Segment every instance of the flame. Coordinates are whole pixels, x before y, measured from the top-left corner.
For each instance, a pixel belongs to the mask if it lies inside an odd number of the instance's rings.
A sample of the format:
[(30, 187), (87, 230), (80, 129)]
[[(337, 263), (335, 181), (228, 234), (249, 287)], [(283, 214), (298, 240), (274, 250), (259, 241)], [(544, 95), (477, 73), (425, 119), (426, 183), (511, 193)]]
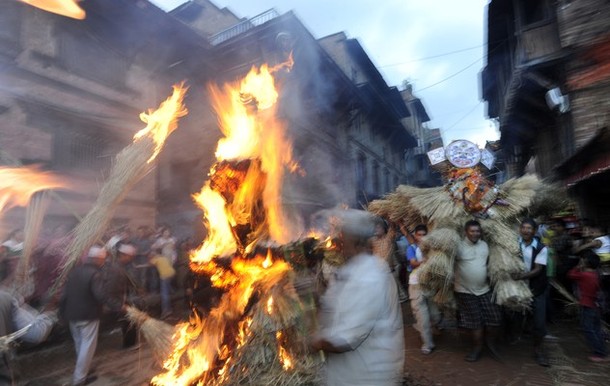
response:
[(282, 344), (283, 338), (282, 332), (280, 331), (279, 330), (276, 334), (276, 339), (278, 342), (278, 348), (279, 358), (284, 370), (289, 370), (293, 368), (294, 367), (293, 362), (291, 357), (283, 346)]
[[(282, 207), (282, 179), (286, 171), (298, 171), (298, 165), (292, 158), (292, 146), (285, 133), (284, 123), (275, 118), (279, 96), (272, 74), (282, 68), (290, 68), (293, 63), (287, 62), (270, 69), (266, 65), (252, 69), (242, 81), (220, 87), (209, 86), (211, 98), (219, 119), (219, 126), (224, 137), (220, 139), (215, 153), (217, 161), (209, 172), (209, 179), (193, 198), (203, 212), (208, 233), (203, 243), (190, 255), (191, 269), (196, 273), (209, 275), (212, 285), (225, 291), (217, 306), (203, 319), (195, 318), (190, 324), (183, 326), (175, 336), (174, 351), (164, 364), (164, 372), (153, 378), (151, 382), (156, 385), (220, 384), (231, 376), (230, 371), (237, 362), (239, 351), (250, 339), (252, 318), (244, 314), (255, 299), (270, 316), (275, 310), (273, 297), (264, 298), (292, 269), (283, 259), (274, 261), (270, 247), (264, 254), (252, 255), (262, 240), (266, 245), (284, 243), (301, 234), (298, 222), (289, 220)], [(293, 367), (288, 353), (279, 342), (278, 359), (284, 368)]]
[(81, 20), (85, 19), (86, 14), (84, 10), (78, 5), (76, 0), (18, 0), (24, 3), (28, 4), (40, 9), (53, 13), (72, 18)]
[(185, 116), (188, 112), (184, 106), (183, 101), (185, 94), (188, 89), (184, 84), (179, 84), (173, 86), (173, 91), (172, 95), (162, 102), (158, 109), (153, 111), (149, 109), (148, 113), (144, 112), (140, 114), (140, 119), (148, 125), (143, 129), (137, 132), (134, 136), (134, 142), (144, 138), (151, 138), (154, 142), (156, 146), (153, 154), (147, 163), (152, 162), (160, 152), (166, 139), (177, 127), (178, 118)]
[(0, 167), (0, 213), (13, 207), (18, 206), (26, 206), (31, 198), (36, 192), (48, 189), (66, 188), (70, 185), (58, 176), (50, 172), (42, 171), (38, 166), (24, 166), (22, 167)]
[(272, 250), (268, 249), (266, 257), (262, 264), (263, 268), (269, 268), (273, 263), (271, 251)]

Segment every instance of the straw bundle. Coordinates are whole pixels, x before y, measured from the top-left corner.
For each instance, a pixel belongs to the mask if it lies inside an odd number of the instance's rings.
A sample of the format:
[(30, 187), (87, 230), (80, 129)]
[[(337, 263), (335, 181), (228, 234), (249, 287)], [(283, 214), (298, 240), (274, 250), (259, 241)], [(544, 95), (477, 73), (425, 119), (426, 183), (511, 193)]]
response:
[(461, 240), (459, 235), (455, 230), (447, 228), (437, 228), (432, 231), (423, 239), (421, 247), (422, 252), (426, 255), (431, 251), (439, 251), (450, 257), (452, 257), (456, 255), (459, 244)]
[(562, 186), (556, 183), (544, 182), (536, 190), (535, 196), (528, 210), (530, 217), (551, 217), (562, 211), (575, 207), (574, 203), (567, 194), (567, 190)]
[(49, 204), (48, 197), (44, 190), (32, 196), (29, 204), (26, 210), (26, 220), (24, 230), (24, 245), (21, 257), (16, 270), (15, 281), (13, 284), (13, 289), (22, 296), (26, 298), (30, 296), (34, 290), (34, 286), (33, 277), (30, 273), (31, 258), (38, 240), (43, 220)]
[(272, 287), (271, 291), (260, 291), (266, 294), (252, 311), (252, 329), (259, 331), (277, 331), (288, 326), (294, 326), (301, 315), (303, 310), (298, 296), (291, 282), (285, 280), (284, 282)]
[(517, 281), (509, 279), (507, 280), (501, 280), (495, 283), (493, 294), (495, 302), (499, 305), (504, 306), (510, 309), (518, 311), (523, 311), (529, 309), (532, 301), (532, 294), (526, 282), (521, 280)]
[(435, 293), (449, 287), (453, 279), (454, 265), (454, 256), (451, 257), (440, 251), (431, 251), (428, 255), (426, 261), (417, 269), (419, 282), (420, 286), (426, 290)]
[(24, 327), (10, 334), (0, 337), (0, 354), (10, 350), (13, 342), (17, 339), (21, 337), (26, 334), (32, 325), (31, 323)]
[(480, 222), (482, 227), (484, 239), (488, 241), (490, 245), (496, 245), (501, 248), (505, 249), (512, 255), (517, 256), (519, 252), (518, 243), (517, 241), (519, 236), (516, 230), (518, 225), (512, 227), (508, 223), (494, 219), (480, 220)]
[[(321, 383), (321, 361), (313, 356), (307, 355), (306, 344), (302, 330), (304, 322), (304, 311), (291, 281), (293, 275), (286, 275), (281, 281), (262, 292), (270, 296), (261, 297), (252, 307), (251, 311), (241, 320), (247, 320), (249, 314), (253, 319), (247, 328), (241, 344), (237, 344), (226, 358), (219, 358), (225, 361), (222, 374), (214, 379), (205, 383), (212, 385), (243, 385), (247, 384), (266, 385), (316, 385)], [(289, 363), (281, 359), (282, 352), (289, 357)]]
[[(124, 149), (116, 156), (108, 178), (102, 187), (95, 204), (74, 230), (74, 238), (68, 247), (67, 252), (68, 256), (62, 267), (61, 275), (57, 281), (60, 286), (70, 268), (75, 264), (83, 252), (100, 238), (112, 218), (114, 211), (132, 187), (154, 168), (154, 164), (151, 162), (158, 153), (162, 144), (158, 143), (151, 135), (138, 136), (142, 131), (137, 134), (138, 138)], [(169, 135), (177, 126), (177, 119), (187, 113), (182, 103), (185, 90), (175, 86), (173, 95), (166, 101), (162, 103), (159, 109), (149, 115), (141, 115), (142, 120), (148, 123), (147, 130), (149, 129), (155, 133), (165, 133)], [(166, 119), (169, 115), (172, 119)]]
[(451, 314), (457, 310), (457, 303), (455, 297), (455, 293), (451, 287), (446, 288), (437, 292), (433, 298), (433, 300), (439, 307), (443, 311), (447, 312)]
[(172, 340), (175, 330), (174, 326), (151, 317), (143, 311), (141, 311), (134, 307), (128, 306), (126, 316), (130, 322), (140, 327), (140, 330), (143, 336), (151, 347), (156, 359), (161, 363), (166, 359), (171, 352), (172, 348)]
[(438, 188), (430, 188), (428, 194), (415, 197), (411, 200), (411, 204), (420, 212), (422, 216), (429, 219), (429, 225), (432, 225), (442, 219), (455, 219), (456, 223), (460, 223), (462, 218), (466, 217), (466, 213), (462, 204), (456, 204), (443, 186)]
[(524, 272), (523, 263), (519, 258), (512, 254), (507, 250), (496, 245), (490, 245), (489, 252), (488, 275), (492, 284), (501, 281), (510, 279), (512, 274)]
[(531, 175), (527, 175), (516, 179), (511, 179), (500, 186), (501, 192), (505, 206), (496, 206), (494, 213), (498, 213), (500, 217), (505, 220), (516, 217), (532, 203), (532, 201), (536, 194), (536, 190), (540, 187), (541, 184), (537, 177)]

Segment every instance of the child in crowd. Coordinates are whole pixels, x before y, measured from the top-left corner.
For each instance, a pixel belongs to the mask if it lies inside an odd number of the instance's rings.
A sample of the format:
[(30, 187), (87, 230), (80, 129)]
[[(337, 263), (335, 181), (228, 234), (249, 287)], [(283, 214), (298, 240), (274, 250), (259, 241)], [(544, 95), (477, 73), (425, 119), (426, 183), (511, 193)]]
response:
[(581, 312), (581, 327), (594, 354), (588, 358), (594, 362), (605, 362), (609, 361), (604, 337), (601, 328), (601, 318), (598, 300), (598, 295), (600, 291), (600, 281), (597, 269), (600, 264), (600, 257), (591, 250), (585, 250), (582, 254), (581, 259), (578, 265), (568, 272), (568, 277), (577, 283), (580, 300), (579, 301)]

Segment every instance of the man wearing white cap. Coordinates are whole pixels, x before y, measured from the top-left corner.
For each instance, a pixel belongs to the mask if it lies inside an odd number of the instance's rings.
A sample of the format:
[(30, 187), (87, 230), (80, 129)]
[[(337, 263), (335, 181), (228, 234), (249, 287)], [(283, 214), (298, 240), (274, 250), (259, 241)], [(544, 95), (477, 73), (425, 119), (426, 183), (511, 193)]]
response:
[(72, 381), (72, 385), (79, 386), (93, 382), (97, 377), (88, 375), (97, 344), (99, 326), (104, 298), (104, 287), (101, 269), (106, 259), (106, 251), (103, 247), (93, 246), (88, 251), (86, 263), (75, 268), (68, 277), (60, 304), (60, 315), (69, 322), (70, 331), (75, 343), (76, 355), (76, 363)]
[(321, 301), (319, 332), (312, 338), (311, 345), (313, 349), (326, 351), (327, 355), (326, 369), (327, 385), (332, 386), (342, 385), (391, 386), (402, 384), (404, 357), (404, 339), (402, 315), (398, 297), (398, 290), (387, 263), (368, 252), (368, 241), (375, 229), (375, 218), (368, 212), (352, 210), (337, 211), (333, 217), (337, 222), (339, 238), (346, 261), (336, 272), (336, 278), (330, 285)]
[(115, 315), (120, 324), (123, 336), (122, 348), (130, 348), (135, 346), (137, 342), (137, 329), (127, 321), (125, 315), (127, 303), (130, 294), (134, 293), (136, 289), (134, 280), (130, 275), (127, 269), (128, 265), (132, 262), (138, 250), (133, 245), (127, 244), (119, 243), (116, 250), (117, 252), (116, 261), (104, 267), (105, 285), (105, 289), (107, 297), (106, 304)]

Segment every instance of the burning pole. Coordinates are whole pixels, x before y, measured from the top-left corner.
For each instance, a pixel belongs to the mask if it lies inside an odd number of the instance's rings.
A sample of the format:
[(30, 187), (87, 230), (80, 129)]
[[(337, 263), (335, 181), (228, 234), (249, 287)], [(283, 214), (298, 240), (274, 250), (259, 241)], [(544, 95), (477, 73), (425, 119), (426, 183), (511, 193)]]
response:
[(153, 162), (161, 150), (167, 137), (177, 128), (178, 119), (187, 114), (183, 101), (187, 88), (182, 84), (174, 86), (172, 95), (160, 105), (157, 110), (141, 114), (140, 119), (148, 125), (134, 136), (134, 142), (122, 150), (116, 157), (108, 178), (104, 184), (93, 207), (76, 227), (74, 231), (74, 238), (67, 248), (67, 259), (61, 267), (62, 271), (55, 284), (55, 289), (64, 281), (69, 271), (76, 263), (84, 251), (99, 240), (111, 219), (116, 208), (133, 186), (155, 167)]
[(282, 202), (282, 177), (288, 171), (298, 171), (298, 166), (292, 158), (292, 145), (286, 136), (283, 123), (275, 117), (277, 93), (272, 72), (291, 68), (292, 59), (273, 68), (253, 68), (241, 82), (220, 87), (210, 86), (210, 92), (224, 137), (219, 140), (216, 152), (217, 163), (210, 170), (209, 179), (194, 199), (203, 210), (208, 234), (201, 246), (191, 254), (191, 269), (197, 274), (210, 276), (213, 286), (225, 290), (218, 303), (206, 316), (194, 311), (190, 321), (176, 327), (173, 350), (164, 363), (164, 372), (151, 380), (154, 385), (181, 385), (202, 384), (211, 385), (268, 384), (280, 385), (311, 384), (319, 377), (319, 359), (308, 356), (303, 331), (303, 305), (293, 286), (294, 270), (284, 255), (287, 243), (303, 234), (300, 223), (291, 219)]
[(45, 192), (51, 189), (63, 189), (68, 188), (70, 184), (54, 173), (42, 170), (36, 166), (0, 167), (0, 216), (13, 207), (22, 206), (27, 206), (24, 233), (24, 246), (12, 283), (13, 289), (25, 297), (33, 288), (32, 277), (28, 274), (31, 256), (38, 238), (48, 203)]

